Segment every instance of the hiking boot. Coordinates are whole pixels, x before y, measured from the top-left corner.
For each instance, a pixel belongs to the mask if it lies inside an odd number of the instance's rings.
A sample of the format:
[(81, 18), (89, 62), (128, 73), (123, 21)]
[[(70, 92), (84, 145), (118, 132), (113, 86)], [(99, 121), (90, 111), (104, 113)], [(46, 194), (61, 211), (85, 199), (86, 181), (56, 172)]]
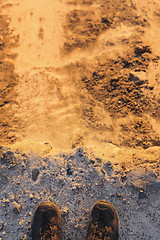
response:
[(119, 234), (119, 220), (117, 212), (112, 204), (108, 203), (107, 201), (101, 200), (95, 203), (91, 211), (89, 223), (89, 226), (87, 234), (87, 240), (118, 240)]
[(57, 206), (50, 202), (42, 202), (44, 203), (40, 203), (36, 209), (32, 220), (31, 228), (32, 240), (61, 240), (62, 236), (61, 229), (61, 217), (58, 209)]

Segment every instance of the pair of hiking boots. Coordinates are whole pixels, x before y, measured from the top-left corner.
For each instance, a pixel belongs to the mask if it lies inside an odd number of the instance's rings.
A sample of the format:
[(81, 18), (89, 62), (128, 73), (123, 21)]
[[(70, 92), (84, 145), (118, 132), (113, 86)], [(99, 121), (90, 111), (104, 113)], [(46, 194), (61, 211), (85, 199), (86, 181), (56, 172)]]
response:
[[(91, 211), (88, 230), (86, 240), (118, 240), (119, 234), (119, 220), (117, 212), (112, 204), (107, 202), (108, 201), (100, 200), (95, 203)], [(56, 205), (50, 202), (44, 202), (40, 204), (39, 204), (35, 211), (32, 221), (31, 229), (32, 235), (32, 240), (61, 240), (62, 238), (61, 225), (61, 217), (58, 209)]]

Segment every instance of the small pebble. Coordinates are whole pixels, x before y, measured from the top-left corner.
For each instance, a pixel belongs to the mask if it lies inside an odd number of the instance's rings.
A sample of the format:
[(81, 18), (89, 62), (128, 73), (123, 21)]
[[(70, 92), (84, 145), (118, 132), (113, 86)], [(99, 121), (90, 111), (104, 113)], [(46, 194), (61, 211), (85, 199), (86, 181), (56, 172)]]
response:
[(68, 208), (65, 208), (61, 211), (61, 215), (64, 217), (68, 215), (69, 213), (69, 212)]
[(10, 199), (5, 199), (4, 197), (3, 202), (5, 206), (9, 206), (10, 201), (8, 200)]
[(72, 171), (69, 167), (67, 170), (67, 175), (72, 175)]
[(30, 198), (31, 200), (35, 197), (34, 196), (33, 194), (30, 194)]
[(148, 198), (146, 194), (141, 190), (138, 194), (138, 199), (144, 199)]
[(151, 53), (151, 50), (149, 46), (138, 46), (135, 48), (135, 52), (138, 54), (142, 54), (146, 52), (147, 52)]
[(122, 196), (122, 194), (117, 194), (117, 198), (121, 198)]
[(39, 174), (39, 170), (37, 169), (33, 169), (32, 172), (32, 178), (35, 182), (37, 179)]
[(13, 202), (13, 211), (15, 214), (19, 214), (20, 212), (20, 206), (17, 202)]
[(1, 220), (0, 222), (0, 231), (2, 231), (4, 226), (3, 222)]
[(29, 232), (31, 229), (31, 225), (29, 225), (28, 228)]

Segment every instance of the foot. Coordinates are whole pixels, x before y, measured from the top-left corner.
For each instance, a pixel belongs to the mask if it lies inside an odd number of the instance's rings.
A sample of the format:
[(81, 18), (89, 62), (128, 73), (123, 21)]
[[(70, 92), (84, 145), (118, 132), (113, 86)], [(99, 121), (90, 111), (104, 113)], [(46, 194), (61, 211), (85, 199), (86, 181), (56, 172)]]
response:
[(99, 239), (106, 240), (118, 240), (119, 234), (119, 220), (117, 212), (112, 204), (108, 203), (107, 201), (101, 200), (95, 203), (91, 211), (90, 217), (89, 226), (87, 234), (87, 240), (101, 240)]
[(57, 206), (50, 202), (44, 202), (40, 204), (39, 204), (35, 211), (32, 221), (31, 230), (32, 236), (32, 240), (61, 240), (62, 236), (61, 231), (61, 217), (58, 209)]

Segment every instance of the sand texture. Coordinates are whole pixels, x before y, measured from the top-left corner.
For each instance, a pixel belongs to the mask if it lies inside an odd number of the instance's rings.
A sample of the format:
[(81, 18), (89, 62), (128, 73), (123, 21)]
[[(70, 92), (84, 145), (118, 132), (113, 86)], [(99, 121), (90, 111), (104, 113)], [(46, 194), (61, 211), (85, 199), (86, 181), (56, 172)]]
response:
[(100, 0), (0, 0), (0, 152), (0, 240), (24, 239), (30, 240), (30, 228), (33, 211), (39, 202), (49, 200), (55, 202), (61, 208), (63, 229), (63, 240), (85, 240), (90, 210), (95, 201), (99, 199), (106, 199), (114, 204), (120, 216), (120, 240), (158, 240), (160, 233), (159, 219), (160, 215), (160, 67), (160, 0), (140, 0)]

